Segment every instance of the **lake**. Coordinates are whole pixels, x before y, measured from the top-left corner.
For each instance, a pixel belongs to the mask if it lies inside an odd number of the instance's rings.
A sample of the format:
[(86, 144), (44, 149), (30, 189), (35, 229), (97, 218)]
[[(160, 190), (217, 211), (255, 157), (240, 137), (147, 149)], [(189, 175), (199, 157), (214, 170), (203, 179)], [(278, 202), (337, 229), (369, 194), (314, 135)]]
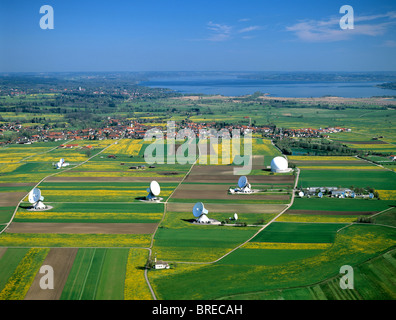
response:
[(270, 96), (277, 97), (322, 97), (328, 95), (349, 98), (365, 98), (375, 96), (396, 95), (396, 90), (382, 89), (374, 86), (382, 82), (326, 82), (304, 81), (284, 81), (262, 80), (256, 80), (233, 77), (206, 77), (182, 77), (154, 78), (148, 81), (140, 82), (141, 85), (154, 88), (167, 88), (185, 94), (203, 94), (214, 95), (219, 94), (225, 96), (241, 96), (251, 94), (258, 91), (269, 94)]

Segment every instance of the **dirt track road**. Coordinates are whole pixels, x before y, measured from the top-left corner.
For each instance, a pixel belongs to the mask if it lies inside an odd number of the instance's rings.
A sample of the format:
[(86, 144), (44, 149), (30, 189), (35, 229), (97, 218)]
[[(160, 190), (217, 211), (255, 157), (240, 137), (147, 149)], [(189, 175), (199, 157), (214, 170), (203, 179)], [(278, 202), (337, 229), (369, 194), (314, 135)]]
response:
[(24, 299), (25, 300), (59, 300), (61, 296), (62, 292), (77, 253), (78, 249), (74, 248), (52, 248), (43, 262), (42, 265), (47, 265), (52, 267), (54, 272), (54, 289), (42, 289), (40, 286), (40, 282), (41, 278), (45, 276), (45, 273), (42, 274), (38, 272)]
[(52, 234), (56, 233), (63, 234), (147, 234), (152, 233), (155, 229), (158, 223), (56, 223), (16, 222), (12, 222), (6, 231), (6, 233), (39, 233)]

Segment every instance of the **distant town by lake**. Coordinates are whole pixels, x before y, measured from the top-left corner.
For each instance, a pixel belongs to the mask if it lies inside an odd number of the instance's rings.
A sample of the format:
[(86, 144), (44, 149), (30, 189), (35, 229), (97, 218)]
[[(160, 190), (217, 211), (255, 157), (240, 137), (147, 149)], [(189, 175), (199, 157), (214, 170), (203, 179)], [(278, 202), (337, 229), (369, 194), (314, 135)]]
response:
[(185, 76), (177, 77), (173, 76), (157, 77), (141, 82), (140, 85), (155, 88), (167, 88), (183, 94), (201, 94), (231, 96), (240, 96), (252, 94), (258, 91), (274, 97), (312, 97), (335, 96), (349, 98), (365, 98), (375, 96), (396, 96), (396, 90), (384, 89), (375, 86), (384, 82), (364, 81), (324, 81), (284, 80), (276, 80), (256, 79), (242, 78), (235, 76), (220, 75), (210, 76), (204, 76)]

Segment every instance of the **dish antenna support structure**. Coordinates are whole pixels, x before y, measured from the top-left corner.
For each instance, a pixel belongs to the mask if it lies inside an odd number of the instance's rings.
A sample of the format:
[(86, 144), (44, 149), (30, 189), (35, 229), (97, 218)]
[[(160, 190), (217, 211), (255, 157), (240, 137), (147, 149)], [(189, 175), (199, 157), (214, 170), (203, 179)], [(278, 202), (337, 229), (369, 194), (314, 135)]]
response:
[(43, 210), (47, 208), (45, 204), (42, 202), (44, 199), (44, 198), (41, 194), (41, 190), (37, 188), (33, 188), (35, 189), (31, 190), (28, 197), (28, 201), (33, 205), (33, 209), (36, 210)]

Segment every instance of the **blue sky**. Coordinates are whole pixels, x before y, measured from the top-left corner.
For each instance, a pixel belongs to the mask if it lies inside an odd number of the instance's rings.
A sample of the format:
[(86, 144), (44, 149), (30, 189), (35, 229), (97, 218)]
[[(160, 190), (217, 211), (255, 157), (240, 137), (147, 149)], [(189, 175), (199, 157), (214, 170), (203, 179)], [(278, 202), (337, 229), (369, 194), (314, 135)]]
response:
[[(396, 71), (396, 4), (395, 0), (373, 1), (362, 0), (354, 1), (314, 1), (308, 0), (288, 1), (183, 0), (78, 1), (72, 0), (0, 0), (0, 72), (100, 71)], [(40, 30), (39, 21), (42, 16), (39, 12), (41, 5), (51, 5), (54, 9), (54, 30)], [(347, 4), (354, 8), (354, 30), (341, 30), (339, 20), (344, 15), (339, 13), (340, 7)]]

